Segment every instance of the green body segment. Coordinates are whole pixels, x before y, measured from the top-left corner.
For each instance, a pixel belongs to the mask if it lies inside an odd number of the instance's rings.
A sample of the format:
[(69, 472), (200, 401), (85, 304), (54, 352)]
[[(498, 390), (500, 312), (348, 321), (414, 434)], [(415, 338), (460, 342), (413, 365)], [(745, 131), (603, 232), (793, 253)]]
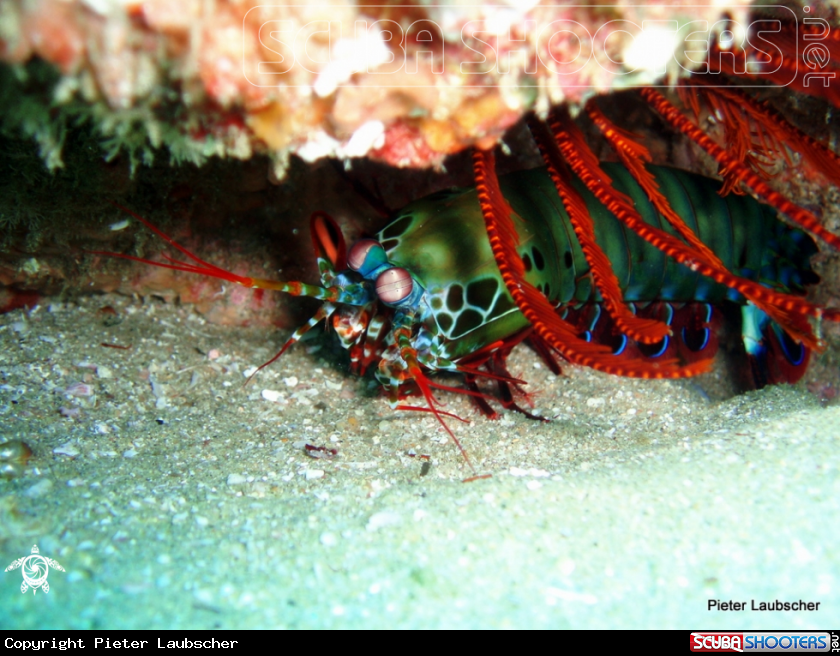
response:
[[(391, 264), (410, 270), (427, 290), (421, 314), (429, 328), (445, 337), (448, 357), (457, 360), (529, 326), (504, 286), (490, 246), (475, 189), (462, 189), (437, 193), (407, 206), (378, 236)], [(720, 182), (667, 167), (649, 167), (672, 207), (733, 273), (782, 290), (801, 290), (801, 273), (809, 271), (808, 259), (817, 249), (806, 233), (786, 227), (771, 208), (743, 195), (719, 196)], [(525, 264), (526, 279), (558, 306), (598, 302), (602, 300), (589, 275), (589, 268), (557, 192), (546, 170), (541, 168), (501, 176), (500, 187), (513, 212), (512, 216), (520, 241), (518, 250)], [(627, 302), (670, 301), (675, 302), (741, 300), (739, 294), (679, 264), (626, 228), (576, 179), (575, 184), (593, 218), (597, 241), (611, 262)], [(629, 196), (646, 222), (676, 236), (674, 229), (659, 215), (626, 168), (618, 164), (602, 164), (616, 190)]]

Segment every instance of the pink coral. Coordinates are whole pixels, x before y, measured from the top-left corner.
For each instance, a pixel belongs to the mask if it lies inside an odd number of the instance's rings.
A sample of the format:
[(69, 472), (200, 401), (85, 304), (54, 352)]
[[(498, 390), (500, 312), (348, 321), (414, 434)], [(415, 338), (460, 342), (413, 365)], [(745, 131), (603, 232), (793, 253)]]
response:
[[(88, 102), (104, 101), (116, 114), (100, 113), (106, 135), (125, 115), (117, 112), (139, 109), (128, 117), (143, 124), (151, 144), (166, 143), (176, 157), (199, 158), (214, 155), (248, 158), (255, 152), (271, 152), (280, 175), (289, 155), (351, 157), (367, 154), (401, 166), (439, 165), (445, 155), (473, 144), (491, 145), (526, 111), (565, 101), (580, 102), (588, 96), (627, 82), (620, 61), (632, 40), (625, 28), (651, 18), (688, 20), (679, 2), (643, 7), (622, 3), (594, 7), (546, 5), (530, 2), (516, 4), (355, 6), (338, 0), (314, 5), (260, 5), (252, 1), (221, 0), (210, 5), (193, 0), (177, 3), (154, 0), (128, 4), (117, 0), (8, 0), (0, 17), (0, 58), (20, 64), (35, 55), (55, 64), (68, 78), (64, 98), (80, 92)], [(359, 129), (379, 121), (385, 139), (358, 140)], [(711, 7), (690, 17), (715, 22), (722, 11)], [(156, 112), (162, 102), (177, 98), (181, 112)], [(746, 2), (727, 7), (734, 18), (742, 18)], [(645, 72), (648, 83), (662, 72)], [(605, 30), (612, 20), (623, 29)], [(240, 126), (230, 130), (232, 115)]]

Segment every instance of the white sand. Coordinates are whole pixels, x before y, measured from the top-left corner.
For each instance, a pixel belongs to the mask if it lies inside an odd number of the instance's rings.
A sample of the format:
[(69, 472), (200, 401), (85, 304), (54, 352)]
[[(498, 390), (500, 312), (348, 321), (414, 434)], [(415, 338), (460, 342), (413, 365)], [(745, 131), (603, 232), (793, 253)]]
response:
[[(331, 344), (317, 341), (297, 347), (243, 389), (244, 372), (271, 357), (286, 335), (206, 326), (186, 309), (107, 296), (0, 317), (0, 440), (24, 439), (36, 452), (21, 477), (0, 481), (0, 559), (7, 563), (29, 553), (33, 542), (68, 571), (49, 573), (50, 593), (20, 594), (21, 572), (0, 573), (0, 628), (503, 627), (826, 628), (840, 623), (839, 494), (840, 406), (823, 407), (801, 386), (781, 387), (715, 402), (726, 374), (712, 374), (699, 381), (655, 382), (621, 380), (568, 366), (565, 378), (552, 377), (527, 348), (515, 351), (510, 370), (529, 381), (536, 409), (557, 419), (545, 425), (508, 413), (499, 422), (481, 418), (466, 399), (441, 392), (446, 409), (474, 421), (469, 425), (450, 421), (478, 473), (493, 477), (462, 483), (472, 472), (435, 420), (427, 415), (391, 411), (370, 382), (346, 376)], [(764, 602), (819, 601), (819, 611), (708, 611), (709, 599)], [(73, 382), (89, 383), (94, 396), (65, 397)], [(312, 458), (304, 444), (338, 449), (336, 457)], [(107, 304), (116, 307), (122, 322), (107, 328), (113, 316), (96, 311)], [(102, 347), (102, 342), (132, 346), (128, 351)]]

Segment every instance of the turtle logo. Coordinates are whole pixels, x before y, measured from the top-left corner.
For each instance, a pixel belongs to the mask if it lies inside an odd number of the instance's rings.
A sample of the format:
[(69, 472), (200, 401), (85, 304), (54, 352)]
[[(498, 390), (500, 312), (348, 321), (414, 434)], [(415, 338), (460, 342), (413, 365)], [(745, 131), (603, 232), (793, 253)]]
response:
[(66, 570), (56, 561), (50, 558), (40, 555), (38, 546), (34, 545), (31, 551), (31, 555), (17, 559), (10, 564), (4, 571), (8, 572), (21, 567), (22, 569), (23, 581), (21, 585), (21, 592), (25, 594), (31, 586), (34, 595), (38, 588), (42, 588), (45, 594), (49, 592), (49, 586), (47, 579), (50, 567), (63, 572)]

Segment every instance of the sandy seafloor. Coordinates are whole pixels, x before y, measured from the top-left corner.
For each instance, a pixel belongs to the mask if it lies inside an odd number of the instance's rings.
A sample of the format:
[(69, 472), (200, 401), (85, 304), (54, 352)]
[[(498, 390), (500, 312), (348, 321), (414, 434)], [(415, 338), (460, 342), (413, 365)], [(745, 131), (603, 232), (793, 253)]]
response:
[[(92, 628), (515, 627), (828, 628), (840, 625), (840, 405), (823, 406), (801, 386), (781, 387), (715, 401), (726, 372), (677, 383), (623, 380), (572, 367), (556, 379), (526, 347), (514, 351), (510, 370), (528, 380), (536, 409), (555, 420), (542, 424), (511, 413), (494, 422), (479, 416), (466, 398), (440, 393), (447, 410), (473, 420), (469, 425), (450, 421), (477, 473), (493, 477), (463, 483), (473, 472), (432, 416), (392, 411), (370, 381), (348, 376), (329, 341), (320, 338), (297, 347), (244, 388), (245, 372), (272, 356), (286, 333), (214, 327), (185, 307), (113, 296), (98, 296), (0, 316), (0, 440), (24, 440), (35, 452), (20, 477), (0, 479), (0, 559), (6, 564), (29, 553), (33, 543), (67, 570), (49, 572), (50, 593), (20, 594), (21, 570), (0, 574), (0, 628)], [(708, 611), (708, 599), (821, 602), (818, 612)], [(304, 444), (338, 449), (334, 458), (312, 458)]]

